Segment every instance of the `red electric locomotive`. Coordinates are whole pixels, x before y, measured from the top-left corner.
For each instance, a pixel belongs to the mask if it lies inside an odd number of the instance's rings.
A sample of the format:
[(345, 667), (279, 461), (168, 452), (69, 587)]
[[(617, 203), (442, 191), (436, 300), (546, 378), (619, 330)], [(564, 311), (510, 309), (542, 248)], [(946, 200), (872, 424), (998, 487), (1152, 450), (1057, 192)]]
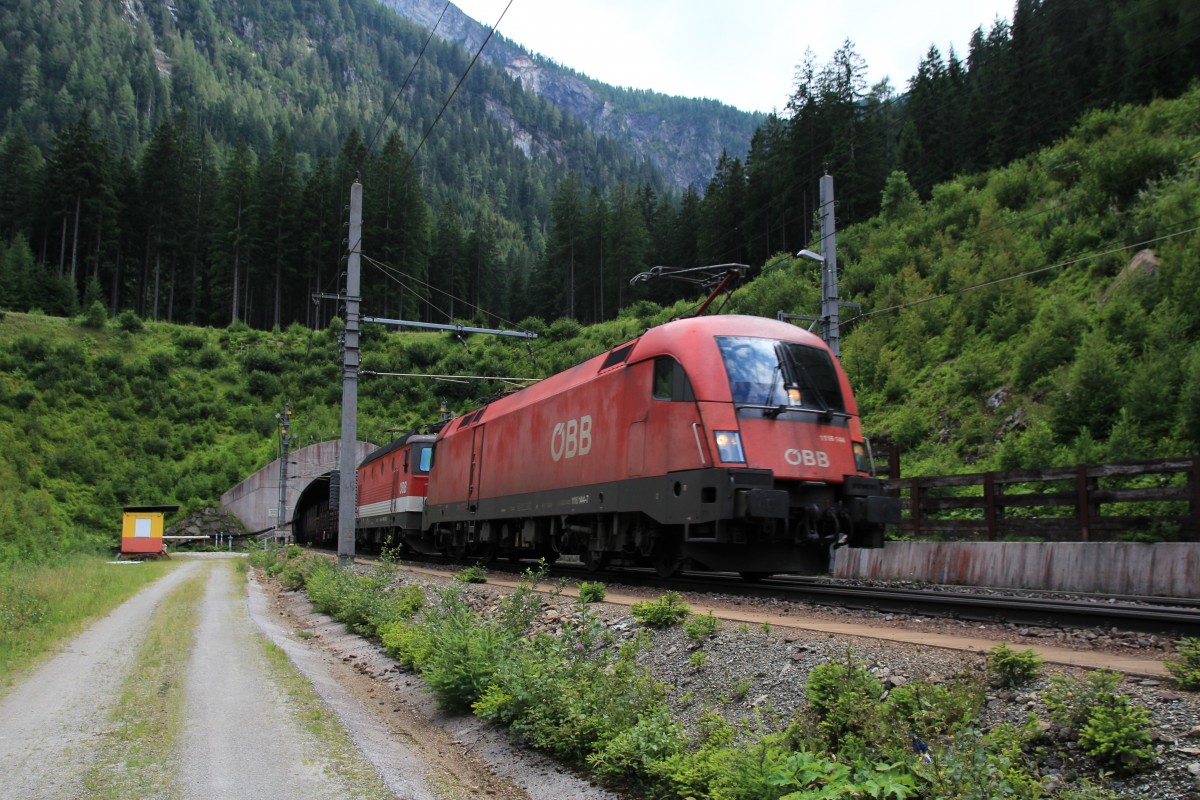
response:
[(372, 452), (359, 466), (357, 472), (356, 540), (364, 545), (377, 546), (405, 532), (421, 531), (428, 482), (434, 435), (411, 432)]
[(421, 531), (405, 530), (408, 544), (469, 557), (548, 557), (576, 553), (586, 565), (651, 565), (666, 576), (687, 565), (757, 578), (772, 573), (825, 572), (833, 546), (881, 546), (884, 525), (899, 520), (899, 504), (872, 475), (854, 399), (844, 373), (821, 338), (784, 322), (749, 316), (710, 316), (671, 321), (575, 367), (487, 404), (446, 424), (436, 438)]

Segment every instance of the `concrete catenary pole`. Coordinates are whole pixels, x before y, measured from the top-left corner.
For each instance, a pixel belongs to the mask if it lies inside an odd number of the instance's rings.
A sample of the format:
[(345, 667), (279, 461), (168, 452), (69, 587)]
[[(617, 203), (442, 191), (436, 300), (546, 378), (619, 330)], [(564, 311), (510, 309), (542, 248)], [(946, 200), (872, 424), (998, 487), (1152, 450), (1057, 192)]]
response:
[(287, 506), (286, 502), (288, 478), (288, 464), (290, 447), (292, 440), (290, 433), (290, 423), (292, 412), (290, 408), (290, 402), (285, 402), (283, 413), (274, 414), (279, 422), (281, 447), (276, 528), (276, 540), (285, 545), (291, 543), (287, 522)]
[(357, 502), (356, 481), (357, 391), (360, 359), (359, 344), (360, 306), (360, 267), (362, 224), (362, 185), (356, 178), (351, 188), (351, 193), (345, 304), (344, 357), (338, 523), (338, 565), (344, 567), (351, 563), (355, 555), (355, 515)]
[(840, 358), (839, 299), (836, 254), (836, 227), (835, 223), (833, 177), (827, 174), (821, 177), (819, 187), (820, 208), (822, 268), (822, 306), (821, 315), (825, 323), (826, 341), (835, 357)]

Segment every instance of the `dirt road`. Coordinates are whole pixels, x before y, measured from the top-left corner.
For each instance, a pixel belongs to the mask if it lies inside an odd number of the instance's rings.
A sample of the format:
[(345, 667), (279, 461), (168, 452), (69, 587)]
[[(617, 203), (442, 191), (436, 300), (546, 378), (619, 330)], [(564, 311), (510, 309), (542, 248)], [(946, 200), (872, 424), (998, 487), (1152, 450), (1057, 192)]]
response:
[[(30, 799), (153, 797), (192, 799), (401, 798), (408, 800), (491, 797), (507, 800), (612, 800), (610, 795), (519, 749), (502, 732), (471, 718), (441, 717), (418, 685), (396, 673), (378, 650), (310, 610), (302, 598), (270, 594), (251, 579), (248, 588), (234, 570), (232, 559), (187, 558), (169, 574), (92, 627), (0, 700), (0, 797)], [(170, 651), (147, 646), (155, 630), (191, 637), (172, 665)], [(152, 673), (152, 686), (137, 683)]]

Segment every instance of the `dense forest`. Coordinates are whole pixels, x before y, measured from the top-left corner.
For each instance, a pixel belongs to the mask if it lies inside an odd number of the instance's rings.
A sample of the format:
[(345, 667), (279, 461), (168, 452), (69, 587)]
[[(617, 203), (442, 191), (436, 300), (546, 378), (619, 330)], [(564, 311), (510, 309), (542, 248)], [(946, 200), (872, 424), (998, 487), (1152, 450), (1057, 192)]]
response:
[[(473, 318), (504, 325), (532, 316), (599, 322), (635, 300), (673, 301), (672, 288), (629, 288), (629, 278), (651, 266), (740, 262), (759, 268), (774, 254), (809, 247), (818, 178), (828, 170), (837, 180), (839, 224), (862, 222), (878, 212), (889, 174), (902, 169), (921, 199), (952, 176), (1001, 165), (1058, 139), (1086, 109), (1179, 95), (1200, 69), (1200, 12), (1177, 0), (1019, 0), (1012, 21), (976, 31), (964, 60), (931, 47), (902, 95), (888, 85), (864, 86), (865, 62), (848, 40), (825, 66), (803, 58), (786, 115), (769, 117), (753, 136), (747, 156), (723, 155), (707, 188), (676, 193), (647, 161), (530, 94), (496, 68), (477, 63), (446, 116), (439, 116), (471, 54), (429, 36), (372, 1), (132, 5), (86, 0), (56, 8), (46, 0), (27, 0), (0, 10), (0, 101), (5, 127), (0, 149), (0, 232), (15, 254), (0, 306), (69, 315), (100, 300), (112, 316), (128, 308), (144, 318), (203, 325), (322, 326), (337, 309), (312, 303), (312, 293), (337, 291), (343, 254), (349, 182), (360, 174), (365, 188), (364, 287), (373, 314), (441, 321)], [(551, 150), (528, 155), (514, 143), (518, 131), (535, 132)], [(669, 102), (653, 93), (639, 93), (634, 103)], [(510, 111), (508, 128), (490, 110), (499, 104)], [(1137, 175), (1114, 192), (1137, 192)]]

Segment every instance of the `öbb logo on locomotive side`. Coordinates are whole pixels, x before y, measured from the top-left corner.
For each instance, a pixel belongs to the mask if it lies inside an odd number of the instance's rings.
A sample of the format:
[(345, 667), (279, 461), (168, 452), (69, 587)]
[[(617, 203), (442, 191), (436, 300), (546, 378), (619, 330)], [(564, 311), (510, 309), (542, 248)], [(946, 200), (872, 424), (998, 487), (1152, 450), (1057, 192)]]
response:
[(825, 451), (802, 449), (793, 449), (785, 450), (785, 459), (788, 464), (795, 466), (814, 466), (825, 468), (830, 467), (830, 461), (829, 457)]
[(578, 418), (556, 423), (553, 432), (550, 445), (552, 459), (556, 462), (566, 458), (585, 455), (590, 451), (592, 440), (592, 419), (589, 414)]

